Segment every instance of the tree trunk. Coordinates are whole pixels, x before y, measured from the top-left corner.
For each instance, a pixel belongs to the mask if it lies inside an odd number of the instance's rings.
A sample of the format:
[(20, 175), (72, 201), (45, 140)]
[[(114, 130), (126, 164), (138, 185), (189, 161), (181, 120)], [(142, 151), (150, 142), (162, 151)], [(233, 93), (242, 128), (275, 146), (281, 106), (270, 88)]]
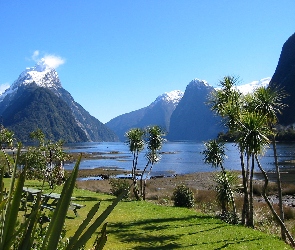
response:
[(248, 193), (247, 189), (248, 189), (247, 181), (247, 177), (245, 168), (243, 152), (241, 150), (240, 152), (240, 157), (242, 173), (243, 191), (244, 195), (244, 199), (242, 213), (242, 224), (245, 225), (246, 225), (247, 212), (248, 208), (249, 199), (248, 198)]
[(250, 210), (249, 212), (250, 206), (250, 202), (249, 193), (250, 195), (249, 188), (249, 179), (250, 173), (249, 175), (250, 169), (250, 158), (249, 154), (245, 154), (247, 155), (247, 167), (245, 171), (245, 174), (246, 190), (243, 191), (245, 192), (244, 196), (245, 208), (244, 206), (245, 212), (245, 224), (243, 224), (247, 226), (249, 225), (250, 217)]
[(266, 190), (268, 185), (268, 178), (266, 173), (262, 167), (257, 156), (256, 155), (256, 159), (258, 166), (262, 173), (264, 177), (265, 181), (263, 189), (262, 194), (266, 202), (274, 216), (278, 221), (281, 227), (284, 229), (285, 233), (285, 234), (289, 240), (293, 248), (295, 247), (295, 242), (292, 236), (286, 227), (286, 226), (283, 221), (282, 221), (280, 217), (276, 212), (273, 206), (269, 200), (266, 194)]
[(254, 155), (252, 152), (252, 161), (250, 173), (249, 184), (249, 218), (247, 226), (254, 228), (254, 213), (253, 196), (253, 183), (254, 167), (255, 157), (254, 159)]
[(138, 156), (138, 152), (136, 153), (134, 153), (133, 164), (132, 168), (132, 172), (131, 175), (132, 173), (133, 188), (133, 192), (136, 199), (137, 200), (141, 200), (138, 188), (136, 176), (136, 171)]
[[(275, 135), (273, 135), (272, 140), (273, 148), (275, 163), (277, 179), (278, 193), (279, 202), (280, 216), (281, 219), (284, 223), (284, 212), (283, 207), (282, 194), (281, 179), (280, 174), (280, 170), (278, 164), (278, 159), (277, 155), (276, 146)], [(286, 240), (286, 236), (284, 228), (281, 225), (281, 237), (284, 241)]]

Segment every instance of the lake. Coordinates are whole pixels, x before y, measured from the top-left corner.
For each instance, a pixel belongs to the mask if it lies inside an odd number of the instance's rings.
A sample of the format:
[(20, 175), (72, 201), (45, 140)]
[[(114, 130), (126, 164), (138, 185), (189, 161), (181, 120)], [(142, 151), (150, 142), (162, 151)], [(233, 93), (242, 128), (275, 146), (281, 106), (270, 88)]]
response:
[[(204, 163), (202, 152), (205, 149), (203, 143), (191, 142), (166, 142), (161, 149), (161, 158), (160, 162), (156, 163), (152, 171), (151, 176), (160, 175), (170, 176), (176, 174), (186, 174), (196, 172), (203, 172), (214, 171), (216, 170), (209, 165)], [(131, 170), (132, 164), (132, 154), (128, 151), (128, 147), (125, 143), (119, 142), (88, 142), (90, 143), (65, 144), (67, 153), (68, 152), (100, 153), (103, 159), (83, 160), (80, 165), (80, 169), (107, 168), (117, 168)], [(295, 165), (286, 164), (282, 163), (287, 160), (291, 160), (295, 159), (295, 143), (277, 143), (277, 149), (278, 157), (280, 164), (281, 171), (286, 174), (289, 173), (295, 173)], [(236, 146), (231, 143), (226, 143), (226, 150), (227, 158), (224, 164), (227, 169), (234, 170), (240, 170), (240, 164), (239, 153)], [(261, 163), (264, 169), (269, 172), (275, 171), (274, 161), (272, 153), (272, 148), (266, 150), (264, 156), (260, 157)], [(138, 166), (142, 170), (146, 163), (145, 155), (145, 151), (142, 151), (139, 157)], [(64, 169), (72, 169), (75, 164), (67, 164)]]

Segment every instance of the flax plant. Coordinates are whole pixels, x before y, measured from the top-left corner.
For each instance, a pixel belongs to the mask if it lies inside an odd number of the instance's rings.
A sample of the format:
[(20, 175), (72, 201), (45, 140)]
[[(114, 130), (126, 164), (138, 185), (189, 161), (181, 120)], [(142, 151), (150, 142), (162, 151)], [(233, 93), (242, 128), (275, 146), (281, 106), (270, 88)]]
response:
[[(12, 174), (10, 187), (8, 193), (4, 188), (3, 180), (4, 174), (4, 167), (0, 167), (0, 185), (1, 189), (0, 196), (0, 249), (6, 250), (13, 249), (32, 249), (34, 245), (34, 241), (38, 238), (36, 234), (38, 233), (36, 229), (39, 222), (41, 211), (41, 193), (38, 195), (37, 200), (31, 211), (31, 214), (25, 219), (20, 221), (19, 209), (22, 203), (22, 194), (26, 176), (26, 165), (17, 178), (18, 164), (21, 148), (19, 143), (17, 155)], [(66, 181), (63, 187), (60, 198), (54, 211), (46, 232), (40, 249), (58, 249), (58, 246), (61, 244), (60, 239), (63, 234), (63, 230), (66, 217), (75, 184), (81, 158), (80, 156), (70, 176)], [(107, 239), (106, 232), (106, 225), (105, 220), (125, 194), (123, 192), (119, 197), (114, 200), (112, 204), (105, 209), (93, 222), (92, 219), (98, 210), (100, 203), (97, 203), (89, 212), (86, 218), (78, 228), (74, 236), (70, 239), (68, 243), (64, 244), (66, 250), (75, 249), (81, 249), (92, 236), (100, 226), (104, 223), (100, 236), (96, 239), (94, 249), (102, 249)]]

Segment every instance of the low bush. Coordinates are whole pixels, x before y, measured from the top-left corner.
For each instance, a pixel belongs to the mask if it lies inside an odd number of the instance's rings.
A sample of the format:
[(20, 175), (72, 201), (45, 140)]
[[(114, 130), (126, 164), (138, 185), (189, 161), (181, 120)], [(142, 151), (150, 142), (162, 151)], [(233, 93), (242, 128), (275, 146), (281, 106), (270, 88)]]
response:
[(284, 206), (284, 216), (285, 220), (294, 220), (295, 218), (295, 209), (292, 207), (288, 206)]
[(174, 201), (174, 205), (178, 207), (185, 207), (190, 208), (194, 207), (195, 200), (193, 191), (191, 189), (184, 185), (180, 185), (176, 187), (173, 193), (173, 195), (172, 200)]
[(282, 190), (283, 188), (282, 193), (284, 195), (291, 195), (295, 194), (295, 185), (293, 184), (282, 184)]
[(130, 182), (129, 184), (128, 180), (122, 179), (117, 179), (113, 178), (111, 179), (110, 180), (111, 190), (111, 194), (112, 194), (117, 197), (123, 192), (126, 191), (128, 191), (124, 197), (122, 198), (127, 199), (129, 197), (130, 189)]
[[(268, 195), (276, 194), (278, 189), (277, 188), (277, 184), (273, 182), (270, 182), (267, 187), (266, 192), (267, 196)], [(263, 186), (264, 185), (261, 181), (261, 183), (253, 183), (253, 194), (261, 196), (260, 195), (262, 194)]]

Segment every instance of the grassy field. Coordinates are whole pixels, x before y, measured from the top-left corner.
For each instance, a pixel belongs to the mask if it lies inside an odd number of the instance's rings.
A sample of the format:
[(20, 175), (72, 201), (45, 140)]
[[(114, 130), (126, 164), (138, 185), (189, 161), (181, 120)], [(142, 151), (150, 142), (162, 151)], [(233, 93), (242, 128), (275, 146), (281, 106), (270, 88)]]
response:
[[(154, 204), (150, 202), (139, 201), (122, 201), (118, 205), (107, 219), (108, 225), (108, 240), (104, 249), (163, 249), (266, 249), (292, 249), (278, 238), (258, 231), (240, 226), (233, 226), (207, 215), (197, 212), (193, 209), (179, 208)], [(68, 216), (66, 222), (67, 236), (71, 236), (86, 216), (90, 208), (97, 202), (101, 201), (101, 207), (98, 212), (102, 212), (108, 206), (114, 197), (109, 195), (89, 191), (81, 189), (75, 189), (74, 194), (76, 198), (75, 203), (87, 205), (79, 210), (78, 209), (79, 217), (75, 217), (73, 211), (68, 211)], [(31, 186), (36, 188), (40, 188), (40, 183), (33, 181), (26, 181), (26, 186)], [(58, 187), (54, 192), (60, 192), (62, 188)], [(85, 249), (89, 249), (92, 245), (87, 245)], [(49, 190), (46, 186), (45, 192)]]

